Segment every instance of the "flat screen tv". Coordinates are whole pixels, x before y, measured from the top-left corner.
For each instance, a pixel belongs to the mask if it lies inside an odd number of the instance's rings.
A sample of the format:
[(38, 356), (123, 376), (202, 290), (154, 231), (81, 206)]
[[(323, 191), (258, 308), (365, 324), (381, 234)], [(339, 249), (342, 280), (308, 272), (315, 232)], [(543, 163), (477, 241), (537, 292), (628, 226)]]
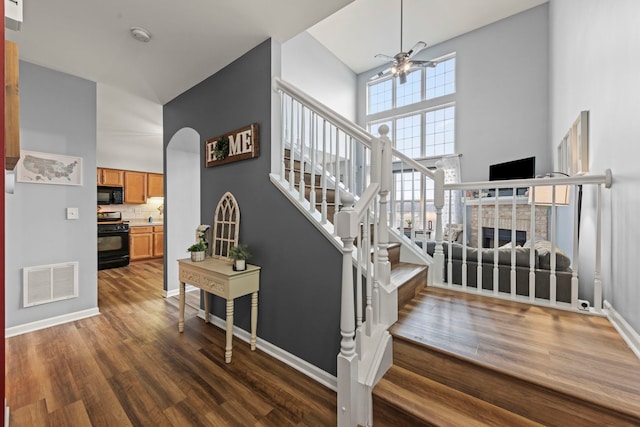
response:
[(496, 164), (490, 165), (489, 178), (490, 181), (503, 180), (524, 179), (535, 178), (535, 157), (529, 157), (517, 160)]
[[(489, 178), (490, 181), (523, 179), (535, 178), (535, 157), (529, 157), (512, 161), (490, 165)], [(498, 196), (511, 196), (513, 193), (513, 189), (500, 189)], [(518, 195), (525, 195), (527, 188), (517, 188), (516, 193)], [(490, 190), (489, 193), (490, 197), (494, 197), (494, 191)]]

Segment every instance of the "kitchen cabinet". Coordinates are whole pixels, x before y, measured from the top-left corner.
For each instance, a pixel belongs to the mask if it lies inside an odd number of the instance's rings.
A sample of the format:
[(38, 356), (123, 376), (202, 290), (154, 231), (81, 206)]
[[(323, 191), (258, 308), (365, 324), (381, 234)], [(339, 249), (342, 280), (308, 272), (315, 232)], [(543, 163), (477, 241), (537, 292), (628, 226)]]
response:
[(130, 260), (132, 261), (150, 258), (153, 257), (153, 226), (135, 226), (130, 228)]
[(100, 186), (116, 186), (120, 187), (124, 186), (124, 171), (122, 170), (103, 168), (97, 168), (97, 184)]
[(130, 226), (130, 261), (147, 259), (157, 257), (163, 257), (164, 241), (164, 226), (160, 225), (161, 226)]
[(163, 186), (164, 182), (162, 174), (151, 173), (147, 173), (147, 197), (164, 197), (164, 190)]
[(10, 171), (14, 169), (20, 157), (20, 134), (19, 111), (19, 63), (18, 48), (17, 44), (9, 41), (5, 41), (5, 169)]
[(153, 226), (153, 257), (163, 257), (164, 241), (164, 226)]
[(144, 204), (147, 200), (147, 173), (143, 172), (128, 171), (124, 171), (124, 203), (137, 204)]

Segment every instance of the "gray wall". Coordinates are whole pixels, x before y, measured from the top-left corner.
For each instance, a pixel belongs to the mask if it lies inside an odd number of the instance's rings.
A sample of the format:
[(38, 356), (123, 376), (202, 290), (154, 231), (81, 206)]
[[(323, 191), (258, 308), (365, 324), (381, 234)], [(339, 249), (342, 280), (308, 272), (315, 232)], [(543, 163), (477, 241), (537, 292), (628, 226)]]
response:
[[(605, 297), (636, 331), (640, 331), (640, 288), (637, 284), (640, 273), (639, 253), (640, 225), (637, 219), (640, 208), (640, 170), (638, 166), (640, 125), (637, 116), (640, 82), (637, 77), (640, 66), (640, 33), (637, 26), (640, 21), (640, 3), (636, 0), (618, 0), (612, 3), (596, 0), (550, 0), (551, 87), (551, 139), (547, 149), (554, 153), (558, 144), (581, 110), (590, 110), (589, 131), (590, 171), (601, 174), (607, 167), (613, 170), (614, 183), (611, 189), (603, 192), (605, 206), (604, 219), (603, 281)], [(592, 230), (595, 219), (593, 192), (585, 188), (582, 216), (582, 229), (580, 237), (580, 277), (589, 282), (593, 276), (595, 236)]]
[[(548, 138), (548, 6), (545, 4), (426, 49), (418, 55), (415, 59), (432, 59), (456, 51), (457, 80), (456, 109), (456, 151), (463, 155), (461, 159), (462, 181), (487, 181), (490, 164), (536, 155), (536, 173), (550, 172), (552, 166), (549, 155)], [(358, 123), (364, 126), (366, 83), (371, 76), (388, 66), (383, 66), (358, 76)]]
[[(97, 238), (95, 213), (96, 199), (96, 85), (92, 82), (25, 62), (20, 60), (20, 111), (21, 149), (82, 157), (82, 186), (75, 186), (16, 183), (15, 194), (6, 194), (6, 326), (11, 327), (97, 307)], [(22, 308), (22, 271), (24, 267), (66, 262), (79, 261), (79, 297), (72, 299), (26, 308)], [(68, 206), (79, 208), (79, 220), (65, 220), (65, 210)]]
[[(193, 167), (201, 167), (201, 223), (211, 224), (216, 204), (225, 191), (231, 191), (238, 201), (241, 212), (240, 242), (250, 245), (253, 256), (251, 262), (262, 267), (259, 303), (258, 336), (332, 374), (336, 375), (336, 357), (339, 351), (339, 323), (341, 255), (297, 210), (269, 181), (270, 163), (271, 107), (271, 41), (267, 40), (225, 68), (165, 105), (164, 110), (164, 133), (165, 147), (175, 132), (184, 127), (194, 128), (201, 136), (202, 141), (255, 122), (260, 126), (260, 157), (205, 169), (201, 161)], [(248, 331), (250, 327), (250, 297), (242, 297), (235, 302), (235, 324)], [(214, 297), (214, 313), (224, 318), (224, 301)], [(173, 202), (167, 197), (166, 206)], [(167, 218), (169, 225), (174, 220)]]

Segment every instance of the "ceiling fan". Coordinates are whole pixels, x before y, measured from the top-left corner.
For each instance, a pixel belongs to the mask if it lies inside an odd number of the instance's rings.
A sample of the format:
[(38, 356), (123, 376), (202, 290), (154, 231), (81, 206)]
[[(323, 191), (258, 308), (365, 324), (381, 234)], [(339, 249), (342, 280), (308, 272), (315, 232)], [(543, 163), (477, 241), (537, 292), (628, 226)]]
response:
[(400, 84), (404, 84), (407, 80), (407, 75), (418, 67), (435, 67), (438, 63), (434, 61), (423, 61), (411, 60), (415, 55), (427, 46), (425, 42), (421, 41), (417, 42), (409, 51), (403, 52), (403, 0), (401, 0), (400, 27), (400, 52), (393, 56), (382, 54), (375, 55), (375, 58), (387, 60), (392, 62), (391, 67), (384, 70), (371, 77), (370, 80), (374, 80), (391, 74), (395, 77), (399, 77)]

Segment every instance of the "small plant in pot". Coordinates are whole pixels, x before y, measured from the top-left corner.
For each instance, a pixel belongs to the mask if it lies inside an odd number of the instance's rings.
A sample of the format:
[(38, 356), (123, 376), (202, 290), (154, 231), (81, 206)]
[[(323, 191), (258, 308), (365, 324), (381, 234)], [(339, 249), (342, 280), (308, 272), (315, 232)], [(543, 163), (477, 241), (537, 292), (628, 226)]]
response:
[(192, 261), (203, 261), (205, 257), (206, 245), (207, 244), (203, 241), (199, 241), (199, 242), (192, 245), (186, 250), (191, 253), (191, 257)]
[(234, 260), (233, 269), (236, 271), (242, 271), (246, 269), (246, 260), (250, 259), (251, 255), (248, 249), (248, 245), (237, 245), (230, 248), (229, 253), (229, 257)]

